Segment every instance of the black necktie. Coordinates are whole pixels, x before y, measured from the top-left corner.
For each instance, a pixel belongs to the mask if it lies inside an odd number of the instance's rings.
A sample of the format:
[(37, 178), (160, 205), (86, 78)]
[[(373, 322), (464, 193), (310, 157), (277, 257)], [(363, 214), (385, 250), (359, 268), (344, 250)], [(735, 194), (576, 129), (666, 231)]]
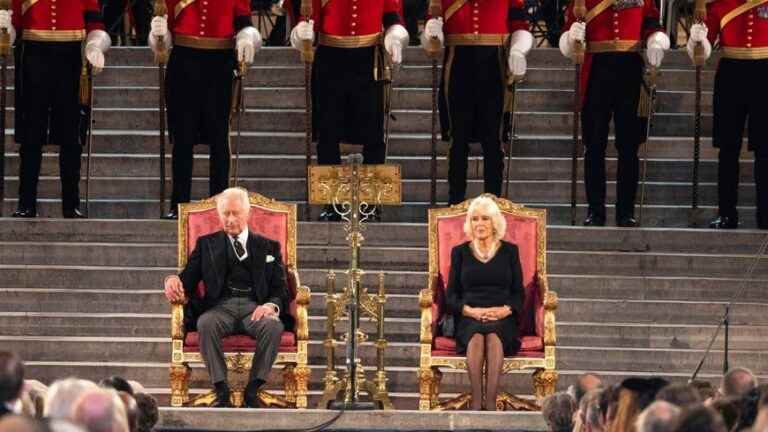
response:
[(241, 258), (245, 253), (243, 246), (239, 241), (237, 237), (233, 237), (233, 242), (236, 254), (238, 259), (242, 259)]

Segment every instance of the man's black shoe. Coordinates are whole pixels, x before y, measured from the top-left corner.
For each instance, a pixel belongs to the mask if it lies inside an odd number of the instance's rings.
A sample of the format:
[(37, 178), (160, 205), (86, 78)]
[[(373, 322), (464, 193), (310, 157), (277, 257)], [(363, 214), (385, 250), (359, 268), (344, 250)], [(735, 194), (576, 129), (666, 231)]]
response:
[(265, 382), (259, 379), (249, 382), (245, 389), (244, 398), (244, 403), (245, 407), (250, 408), (255, 408), (259, 407), (259, 401), (258, 396), (260, 389), (264, 386)]
[(171, 210), (166, 214), (161, 217), (161, 219), (168, 220), (177, 220), (178, 218), (178, 214), (176, 209), (175, 208)]
[(617, 219), (616, 224), (619, 227), (637, 227), (638, 223), (636, 219), (630, 216), (626, 216)]
[(229, 388), (225, 381), (214, 383), (216, 396), (216, 400), (211, 407), (218, 408), (228, 408), (232, 407), (230, 399), (230, 393)]
[(334, 209), (333, 205), (325, 205), (319, 217), (319, 221), (332, 222), (336, 222), (341, 221), (341, 217)]
[(583, 226), (601, 226), (599, 227), (605, 226), (605, 216), (599, 215), (595, 213), (590, 212), (587, 216), (583, 222)]
[(62, 214), (63, 218), (74, 219), (85, 219), (87, 218), (78, 208), (75, 208), (71, 209), (63, 210)]
[(720, 216), (715, 219), (711, 221), (709, 227), (713, 229), (734, 229), (738, 228), (739, 222), (738, 217)]
[(33, 218), (37, 217), (37, 215), (36, 210), (32, 209), (30, 209), (18, 208), (12, 215), (12, 217), (19, 218)]

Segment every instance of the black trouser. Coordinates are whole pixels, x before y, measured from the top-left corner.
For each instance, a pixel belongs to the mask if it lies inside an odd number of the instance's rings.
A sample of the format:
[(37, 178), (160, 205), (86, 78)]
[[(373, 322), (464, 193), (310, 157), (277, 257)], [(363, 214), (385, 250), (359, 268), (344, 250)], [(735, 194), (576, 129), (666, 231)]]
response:
[(718, 184), (718, 202), (720, 216), (738, 217), (737, 211), (739, 175), (739, 158), (742, 144), (745, 121), (748, 126), (749, 149), (754, 151), (754, 171), (756, 187), (757, 222), (759, 227), (768, 229), (768, 160), (768, 112), (768, 89), (762, 84), (768, 74), (768, 60), (749, 60), (721, 59), (715, 78), (713, 108), (714, 115), (713, 132), (713, 145), (719, 149)]
[(504, 161), (500, 138), (500, 129), (503, 112), (504, 96), (498, 47), (482, 46), (456, 46), (454, 50), (454, 54), (449, 78), (448, 105), (452, 135), (452, 142), (449, 152), (449, 169), (448, 176), (450, 205), (464, 201), (466, 195), (469, 143), (475, 139), (480, 141), (483, 150), (484, 168), (484, 191), (499, 196), (501, 192), (502, 177)]
[(235, 61), (233, 50), (207, 50), (175, 46), (170, 56), (166, 81), (167, 91), (169, 130), (173, 148), (172, 170), (173, 174), (173, 190), (171, 200), (172, 210), (178, 204), (190, 201), (193, 166), (193, 145), (198, 144), (208, 144), (210, 153), (209, 168), (209, 193), (211, 197), (228, 187), (230, 154), (229, 149), (229, 130), (230, 106), (232, 94), (233, 72)]
[(79, 77), (81, 65), (81, 42), (32, 42), (24, 41), (20, 51), (21, 71), (20, 78), (23, 82), (24, 93), (16, 98), (17, 108), (22, 111), (17, 118), (22, 123), (15, 126), (23, 132), (16, 137), (21, 139), (20, 159), (19, 208), (36, 210), (38, 184), (42, 158), (42, 146), (51, 143), (59, 146), (59, 160), (63, 210), (67, 212), (79, 206), (79, 188), (82, 147), (78, 137), (80, 117), (79, 92)]
[(418, 22), (425, 18), (428, 5), (428, 0), (403, 0), (403, 17), (405, 22), (405, 26), (410, 36), (410, 45), (419, 45), (419, 33)]
[(337, 48), (320, 45), (317, 50), (313, 71), (314, 93), (313, 108), (315, 116), (315, 129), (317, 133), (317, 158), (319, 164), (341, 164), (341, 159), (339, 146), (340, 142), (363, 145), (364, 164), (384, 164), (386, 150), (383, 141), (383, 98), (382, 81), (374, 81), (373, 70), (375, 56), (379, 55), (377, 47), (357, 48)]
[(582, 116), (582, 123), (585, 151), (585, 186), (590, 212), (605, 218), (606, 184), (605, 157), (608, 139), (610, 121), (613, 116), (615, 130), (615, 145), (618, 153), (616, 218), (633, 217), (639, 173), (638, 149), (641, 142), (641, 121), (637, 113), (642, 77), (644, 61), (638, 53), (602, 53), (594, 55), (585, 98)]
[(118, 35), (122, 33), (123, 19), (126, 6), (126, 1), (130, 2), (137, 39), (138, 45), (146, 45), (150, 28), (150, 23), (152, 16), (152, 6), (149, 0), (104, 0), (103, 3), (103, 16), (106, 29), (114, 41)]

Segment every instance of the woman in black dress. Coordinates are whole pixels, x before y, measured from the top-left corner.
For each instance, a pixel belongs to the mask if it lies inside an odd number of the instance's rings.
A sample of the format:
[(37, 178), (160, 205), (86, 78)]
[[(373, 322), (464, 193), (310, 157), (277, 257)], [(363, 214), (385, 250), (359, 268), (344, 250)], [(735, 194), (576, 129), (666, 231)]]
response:
[(453, 248), (451, 255), (451, 262), (446, 300), (449, 312), (454, 314), (456, 326), (456, 350), (458, 354), (466, 354), (472, 393), (471, 409), (478, 410), (483, 409), (482, 392), (482, 374), (484, 363), (487, 373), (485, 410), (495, 410), (498, 387), (505, 355), (514, 355), (519, 349), (517, 316), (521, 313), (524, 295), (521, 266), (517, 246), (502, 240), (506, 229), (506, 221), (495, 202), (490, 198), (481, 195), (470, 203), (464, 230), (470, 240)]

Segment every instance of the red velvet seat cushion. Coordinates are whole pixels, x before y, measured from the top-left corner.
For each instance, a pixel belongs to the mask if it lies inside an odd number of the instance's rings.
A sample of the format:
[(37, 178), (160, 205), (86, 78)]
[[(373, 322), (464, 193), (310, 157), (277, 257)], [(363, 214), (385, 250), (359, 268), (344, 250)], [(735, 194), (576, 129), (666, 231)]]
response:
[[(523, 336), (521, 339), (521, 349), (517, 356), (524, 356), (524, 352), (543, 352), (543, 341), (541, 337), (535, 336)], [(434, 352), (450, 352), (450, 355), (458, 355), (455, 353), (456, 347), (455, 339), (446, 337), (439, 336), (434, 339), (432, 355), (439, 355)], [(438, 354), (442, 356), (446, 354)]]
[[(254, 339), (247, 335), (234, 335), (223, 338), (223, 348), (225, 352), (256, 352), (256, 344)], [(279, 352), (296, 352), (297, 348), (295, 333), (284, 331), (281, 336)], [(188, 332), (186, 335), (183, 348), (184, 352), (199, 352), (199, 332)]]

